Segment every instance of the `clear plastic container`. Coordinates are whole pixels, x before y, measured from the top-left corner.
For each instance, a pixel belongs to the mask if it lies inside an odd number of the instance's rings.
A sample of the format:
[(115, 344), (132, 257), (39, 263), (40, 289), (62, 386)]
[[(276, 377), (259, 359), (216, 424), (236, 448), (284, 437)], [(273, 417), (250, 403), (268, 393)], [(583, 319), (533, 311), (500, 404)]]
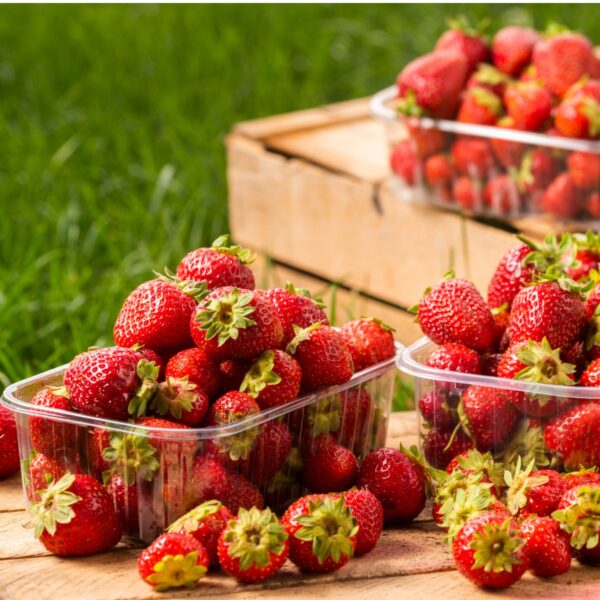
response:
[[(585, 181), (579, 177), (577, 182), (589, 184), (589, 180), (594, 178), (596, 183), (585, 188), (573, 186), (568, 190), (569, 202), (559, 201), (557, 191), (546, 194), (546, 190), (563, 174), (572, 169), (582, 173), (580, 155), (573, 157), (576, 152), (600, 156), (600, 141), (583, 140), (492, 126), (477, 125), (448, 120), (404, 116), (395, 110), (397, 88), (393, 86), (376, 93), (370, 104), (372, 114), (385, 123), (390, 152), (390, 164), (393, 174), (393, 188), (398, 197), (405, 201), (465, 212), (472, 215), (499, 218), (513, 218), (533, 214), (549, 215), (562, 222), (585, 220), (587, 226), (600, 223), (600, 160), (595, 162), (594, 172), (595, 176), (591, 178), (589, 162), (583, 170)], [(564, 182), (558, 181), (555, 188), (560, 188)], [(450, 160), (438, 158), (443, 154)]]
[[(303, 481), (303, 460), (318, 442), (320, 434), (332, 434), (339, 443), (352, 450), (360, 462), (367, 453), (385, 445), (396, 374), (395, 361), (403, 348), (398, 343), (395, 357), (357, 373), (346, 383), (301, 396), (286, 405), (262, 411), (256, 415), (225, 426), (188, 429), (174, 429), (146, 427), (132, 423), (107, 420), (83, 414), (31, 405), (30, 400), (42, 386), (61, 385), (66, 365), (13, 384), (5, 389), (1, 402), (16, 416), (25, 501), (31, 503), (37, 489), (32, 482), (32, 464), (41, 449), (31, 426), (44, 428), (44, 439), (53, 439), (52, 448), (43, 448), (43, 453), (68, 470), (87, 473), (106, 483), (120, 513), (126, 537), (150, 541), (172, 522), (198, 503), (213, 497), (236, 504), (242, 496), (255, 499), (258, 490), (266, 504), (279, 511), (308, 490)], [(273, 436), (288, 438), (289, 446), (282, 444), (284, 455), (277, 458), (273, 441), (259, 446), (257, 438), (276, 424), (278, 428)], [(111, 468), (124, 476), (130, 485), (125, 492), (111, 480)], [(251, 451), (247, 457), (236, 457), (239, 440), (250, 442)], [(117, 452), (102, 452), (111, 446), (121, 449)], [(276, 473), (271, 472), (286, 459)]]
[[(570, 418), (569, 414), (581, 405), (600, 401), (600, 388), (539, 384), (489, 376), (445, 371), (427, 366), (426, 358), (437, 345), (424, 336), (408, 347), (399, 355), (397, 363), (400, 370), (414, 377), (415, 400), (418, 407), (419, 447), (429, 465), (444, 470), (454, 456), (474, 446), (482, 452), (490, 451), (496, 460), (507, 466), (514, 465), (520, 455), (523, 464), (528, 465), (533, 459), (538, 468), (553, 468), (560, 471), (600, 466), (597, 437), (600, 433), (598, 414), (590, 423), (591, 427), (585, 434), (583, 444), (572, 444), (571, 433), (567, 424), (558, 436), (546, 437), (548, 425)], [(514, 407), (508, 423), (504, 415), (500, 415), (497, 408), (489, 415), (495, 425), (483, 435), (474, 436), (479, 445), (469, 435), (469, 422), (464, 426), (460, 419), (462, 398), (474, 392), (493, 398), (504, 398)], [(542, 417), (532, 416), (538, 405), (545, 406)], [(550, 449), (546, 443), (551, 440), (554, 445)], [(439, 408), (439, 401), (444, 401), (444, 408)], [(579, 429), (572, 437), (576, 437), (583, 431)], [(529, 415), (517, 407), (525, 407)], [(438, 396), (437, 403), (432, 401), (433, 396)], [(447, 408), (451, 409), (449, 418)]]

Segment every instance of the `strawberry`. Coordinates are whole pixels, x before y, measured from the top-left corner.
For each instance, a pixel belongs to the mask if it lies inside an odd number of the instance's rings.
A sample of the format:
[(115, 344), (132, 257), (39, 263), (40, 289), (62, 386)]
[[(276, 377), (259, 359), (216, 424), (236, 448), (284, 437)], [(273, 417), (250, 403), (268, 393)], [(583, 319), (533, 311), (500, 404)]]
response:
[(534, 82), (523, 83), (519, 82), (507, 86), (503, 99), (508, 115), (512, 118), (516, 129), (528, 131), (539, 131), (550, 116), (553, 107), (551, 94), (546, 88)]
[(428, 431), (423, 442), (423, 453), (428, 464), (437, 469), (445, 469), (453, 458), (472, 448), (474, 443), (459, 429), (455, 434), (451, 431), (444, 431), (437, 428), (433, 428)]
[(450, 28), (442, 34), (436, 43), (435, 48), (436, 51), (457, 51), (467, 59), (467, 68), (469, 73), (472, 72), (479, 63), (484, 63), (488, 61), (490, 50), (486, 41), (481, 35), (487, 24), (482, 23), (476, 27), (472, 27), (464, 17), (454, 19), (450, 19), (449, 24)]
[(559, 173), (561, 169), (561, 165), (560, 161), (545, 150), (541, 148), (536, 148), (525, 153), (520, 164), (518, 173), (516, 177), (521, 191), (537, 196), (541, 195), (552, 181)]
[(359, 469), (357, 460), (352, 452), (343, 446), (336, 444), (327, 444), (308, 456), (304, 465), (304, 481), (311, 492), (325, 493), (330, 492), (338, 492), (349, 489), (356, 481)]
[(285, 404), (295, 399), (299, 393), (302, 374), (299, 364), (292, 356), (281, 350), (267, 350), (261, 354), (247, 372), (240, 386), (240, 391), (244, 392), (253, 397), (261, 408), (265, 409)]
[(289, 537), (289, 559), (304, 572), (326, 573), (334, 571), (344, 566), (353, 555), (358, 531), (357, 519), (353, 517), (350, 509), (345, 503), (344, 498), (331, 495), (318, 495), (314, 494), (297, 499), (285, 512), (281, 520)]
[(125, 420), (131, 415), (140, 415), (145, 413), (148, 402), (155, 393), (158, 370), (157, 366), (144, 360), (140, 353), (129, 348), (107, 347), (88, 351), (76, 356), (70, 363), (65, 372), (64, 381), (72, 406), (83, 413), (110, 419)]
[(600, 187), (600, 154), (594, 154), (582, 152), (571, 152), (567, 158), (568, 171), (571, 179), (576, 186), (582, 188), (589, 188)]
[(380, 502), (374, 494), (367, 490), (350, 490), (344, 494), (345, 503), (349, 508), (352, 515), (356, 518), (359, 529), (356, 538), (355, 556), (359, 556), (368, 553), (375, 547), (382, 533), (384, 522), (383, 508)]
[(424, 174), (426, 182), (433, 187), (446, 187), (452, 184), (454, 176), (454, 168), (447, 154), (435, 154), (426, 159), (424, 166)]
[(361, 387), (356, 388), (351, 388), (339, 394), (340, 408), (340, 416), (341, 422), (336, 434), (337, 441), (342, 445), (352, 450), (355, 454), (359, 455), (367, 450), (368, 443), (369, 427), (375, 417), (375, 407), (373, 399), (367, 390)]
[(438, 369), (464, 373), (481, 374), (482, 370), (481, 360), (478, 353), (462, 344), (449, 342), (441, 345), (430, 352), (425, 362), (427, 366)]
[(156, 394), (150, 407), (156, 414), (167, 417), (178, 423), (193, 427), (200, 426), (209, 408), (209, 399), (205, 392), (194, 383), (188, 381), (187, 376), (181, 379), (168, 376), (165, 381), (160, 383)]
[(418, 118), (408, 118), (406, 125), (410, 139), (417, 157), (422, 160), (426, 159), (430, 156), (443, 150), (447, 145), (447, 139), (445, 133), (436, 128), (422, 127)]
[(315, 323), (320, 322), (328, 325), (329, 321), (324, 309), (325, 305), (320, 297), (313, 297), (307, 289), (297, 288), (288, 280), (283, 288), (275, 288), (258, 292), (273, 305), (283, 325), (284, 336), (283, 345), (288, 345), (295, 335), (293, 327), (295, 325), (305, 328)]
[(592, 467), (589, 469), (583, 469), (562, 474), (564, 482), (565, 492), (575, 487), (579, 487), (583, 485), (600, 484), (600, 473), (597, 472), (596, 467)]
[(418, 406), (421, 416), (429, 425), (442, 431), (452, 431), (455, 424), (454, 413), (448, 404), (446, 398), (440, 394), (433, 391), (430, 391), (419, 398)]
[[(144, 489), (135, 482), (127, 484), (121, 475), (114, 473), (106, 483), (106, 489), (112, 499), (115, 510), (118, 514), (123, 531), (129, 535), (135, 537), (140, 537), (140, 514), (139, 491)], [(148, 518), (146, 513), (141, 519), (145, 522)]]
[[(520, 142), (515, 142), (510, 140), (506, 140), (499, 137), (494, 137), (489, 140), (495, 156), (502, 165), (507, 168), (511, 167), (515, 168), (519, 166), (523, 156), (527, 150), (527, 146)], [(506, 116), (498, 120), (496, 126), (502, 129), (514, 130), (519, 129), (511, 116)]]
[[(541, 81), (538, 75), (537, 70), (533, 64), (530, 64), (522, 71), (519, 77), (519, 81), (526, 82), (537, 81)], [(553, 133), (548, 132), (549, 135), (553, 135)]]
[[(596, 234), (592, 231), (588, 231), (584, 234), (574, 234), (577, 249), (574, 263), (567, 270), (567, 274), (573, 279), (577, 281), (585, 279), (590, 277), (592, 270), (597, 270), (600, 262), (600, 235)], [(586, 312), (590, 318), (593, 314), (593, 310), (588, 313), (586, 304)]]
[(482, 193), (481, 186), (477, 181), (473, 181), (470, 177), (463, 175), (454, 179), (452, 194), (453, 198), (466, 210), (476, 210), (482, 205)]
[(30, 506), (34, 527), (34, 533), (51, 553), (61, 556), (82, 556), (102, 552), (117, 544), (121, 537), (121, 527), (110, 496), (102, 485), (89, 475), (65, 473), (59, 480), (48, 485), (47, 489), (38, 491), (40, 500)]
[(586, 204), (587, 211), (591, 217), (596, 218), (600, 218), (600, 191), (594, 191), (590, 193), (587, 199)]
[(496, 213), (501, 214), (518, 214), (522, 207), (523, 199), (519, 191), (518, 185), (513, 177), (507, 174), (502, 174), (490, 178), (484, 188), (483, 194), (484, 202), (488, 206)]
[(169, 526), (166, 532), (190, 535), (203, 545), (207, 553), (211, 567), (218, 567), (219, 563), (218, 554), (218, 541), (228, 522), (233, 516), (229, 509), (217, 500), (210, 500), (202, 503), (192, 509)]
[[(482, 374), (494, 377), (498, 377), (498, 367), (502, 357), (502, 353), (497, 353), (487, 354), (482, 357)], [(507, 338), (508, 330), (505, 330), (500, 341), (499, 346), (500, 351), (508, 345)]]
[(140, 554), (137, 564), (140, 577), (155, 589), (162, 592), (172, 588), (186, 587), (192, 589), (196, 587), (199, 580), (205, 576), (209, 563), (209, 558), (203, 545), (190, 535), (170, 532), (161, 535)]
[(187, 254), (181, 261), (177, 268), (177, 277), (183, 281), (206, 282), (206, 286), (210, 290), (221, 287), (230, 286), (248, 289), (255, 289), (254, 275), (248, 265), (254, 261), (251, 251), (236, 245), (230, 245), (229, 235), (225, 234), (216, 239), (209, 248), (199, 248)]
[(561, 529), (570, 535), (570, 544), (573, 548), (574, 554), (581, 563), (595, 565), (600, 565), (600, 546), (599, 542), (600, 520), (600, 484), (591, 484), (572, 488), (566, 492), (560, 502), (558, 510), (554, 512), (552, 516), (559, 524)]
[(283, 466), (292, 447), (292, 436), (287, 426), (283, 422), (269, 421), (262, 425), (259, 434), (256, 439), (254, 446), (249, 455), (249, 462), (248, 476), (251, 482), (258, 485), (265, 484), (271, 481), (277, 473)]
[(493, 64), (501, 71), (511, 76), (518, 76), (525, 67), (530, 63), (534, 47), (540, 39), (540, 34), (532, 28), (517, 26), (509, 26), (503, 28), (497, 32), (493, 39), (491, 49)]
[(26, 493), (27, 497), (30, 502), (39, 501), (40, 497), (38, 491), (47, 489), (50, 482), (59, 480), (65, 474), (66, 470), (64, 466), (56, 459), (41, 453), (33, 451), (29, 458), (23, 464), (24, 478), (24, 482), (26, 486)]
[(456, 568), (465, 577), (480, 587), (500, 589), (507, 588), (521, 578), (526, 569), (526, 557), (524, 549), (524, 542), (517, 525), (511, 518), (502, 513), (489, 511), (474, 515), (462, 528), (454, 539), (452, 548)]
[(459, 51), (437, 51), (424, 55), (409, 63), (398, 76), (397, 83), (399, 102), (398, 109), (404, 114), (417, 116), (426, 115), (437, 118), (453, 118), (458, 107), (460, 95), (469, 72), (468, 60)]
[(600, 440), (596, 433), (600, 425), (600, 405), (592, 403), (581, 403), (558, 416), (547, 424), (544, 430), (544, 438), (547, 449), (561, 459), (565, 468), (570, 469), (595, 466), (600, 463)]
[(262, 511), (253, 506), (250, 510), (240, 509), (237, 517), (229, 521), (218, 542), (218, 550), (219, 562), (224, 571), (238, 580), (245, 583), (254, 583), (271, 578), (284, 564), (289, 553), (288, 535), (274, 513), (268, 508)]
[(466, 175), (475, 179), (485, 179), (494, 166), (495, 162), (491, 146), (487, 140), (481, 138), (471, 137), (459, 137), (453, 144), (451, 148), (452, 159), (459, 174)]
[(486, 89), (478, 87), (472, 87), (466, 91), (463, 97), (457, 117), (457, 121), (476, 124), (487, 125), (494, 125), (498, 119), (503, 110), (502, 101), (496, 94)]
[(386, 523), (406, 523), (415, 519), (423, 510), (425, 503), (425, 485), (423, 469), (401, 451), (391, 448), (381, 448), (371, 453), (364, 459), (359, 472), (357, 487), (369, 490), (378, 498), (384, 508), (384, 518)]
[(482, 453), (475, 449), (470, 449), (454, 457), (445, 469), (448, 474), (452, 474), (457, 470), (466, 475), (481, 475), (481, 482), (486, 483), (493, 482), (496, 489), (492, 488), (494, 495), (499, 495), (497, 490), (504, 487), (504, 472), (499, 464), (495, 462), (490, 452)]
[(318, 435), (305, 435), (301, 441), (301, 449), (304, 457), (309, 457), (321, 451), (325, 446), (336, 445), (336, 439), (331, 433), (323, 433)]
[(229, 359), (219, 363), (219, 371), (222, 384), (221, 385), (221, 393), (223, 394), (230, 391), (238, 391), (248, 371), (253, 364), (253, 360), (249, 359), (241, 359), (237, 360)]
[(581, 377), (580, 385), (588, 387), (600, 387), (600, 357), (590, 362), (584, 371)]
[(590, 41), (584, 36), (570, 32), (565, 32), (539, 41), (534, 47), (532, 57), (532, 63), (536, 69), (539, 77), (553, 94), (560, 97), (564, 96), (570, 86), (581, 79), (581, 77), (589, 73), (592, 65), (593, 50)]
[(390, 167), (393, 173), (401, 178), (405, 184), (411, 187), (417, 184), (421, 178), (421, 170), (419, 161), (412, 140), (406, 139), (396, 144), (392, 149), (390, 156)]
[(523, 243), (512, 248), (503, 256), (494, 273), (488, 287), (488, 305), (492, 308), (499, 308), (505, 305), (509, 311), (513, 300), (520, 290), (531, 281), (535, 268), (534, 264), (530, 263), (524, 263), (525, 258), (531, 254), (532, 250), (529, 245)]
[(232, 496), (233, 480), (231, 472), (226, 469), (221, 463), (211, 457), (200, 454), (194, 458), (192, 465), (188, 495), (188, 507), (191, 508), (211, 500), (218, 500), (224, 504), (226, 499)]
[(474, 73), (470, 76), (466, 86), (467, 90), (474, 88), (483, 88), (493, 93), (497, 96), (501, 98), (503, 94), (506, 84), (511, 80), (506, 74), (490, 65), (485, 63), (480, 63)]
[(301, 367), (302, 375), (302, 388), (307, 391), (330, 385), (335, 385), (344, 383), (350, 379), (354, 371), (351, 353), (341, 333), (329, 326), (320, 323), (316, 323), (304, 329), (294, 328), (296, 335), (287, 348), (287, 352), (295, 357)]
[(597, 139), (600, 135), (600, 80), (591, 80), (581, 85), (575, 85), (556, 109), (555, 118), (555, 126), (561, 135), (572, 138), (586, 138)]
[(489, 308), (473, 284), (463, 279), (453, 277), (453, 273), (449, 273), (444, 279), (431, 290), (427, 290), (418, 307), (417, 313), (419, 323), (424, 334), (437, 344), (460, 343), (467, 347), (480, 352), (490, 349), (494, 340), (494, 320)]
[(544, 211), (560, 218), (572, 218), (577, 217), (583, 208), (584, 198), (578, 191), (573, 181), (568, 173), (562, 173), (554, 179), (540, 199), (540, 205)]
[(190, 383), (196, 384), (211, 399), (215, 397), (219, 392), (222, 384), (221, 375), (218, 365), (212, 362), (203, 351), (198, 348), (189, 348), (179, 352), (170, 358), (166, 366), (165, 376), (180, 379), (187, 377)]
[(568, 534), (560, 529), (559, 523), (549, 516), (531, 516), (524, 520), (520, 527), (525, 543), (525, 550), (527, 557), (528, 569), (535, 575), (539, 577), (553, 577), (567, 572), (571, 564), (571, 550)]
[(184, 281), (180, 282), (171, 276), (167, 275), (143, 283), (134, 290), (126, 299), (115, 322), (113, 334), (116, 345), (126, 347), (138, 345), (151, 349), (159, 353), (171, 354), (192, 345), (189, 327), (190, 317), (196, 306), (197, 300), (205, 294), (205, 285)]
[(243, 288), (222, 287), (212, 291), (199, 304), (192, 316), (190, 325), (193, 339), (197, 347), (204, 351), (210, 360), (220, 361), (229, 359), (252, 358), (266, 350), (279, 347), (283, 340), (283, 325), (273, 305), (260, 294)]
[(237, 514), (240, 508), (249, 509), (255, 507), (262, 510), (264, 504), (264, 500), (262, 495), (258, 488), (239, 473), (231, 473), (230, 478), (230, 485), (228, 493), (220, 500), (230, 509), (233, 514)]
[(354, 366), (354, 370), (357, 372), (394, 357), (396, 353), (393, 334), (394, 329), (375, 318), (360, 318), (345, 324), (340, 328), (340, 332), (350, 352)]

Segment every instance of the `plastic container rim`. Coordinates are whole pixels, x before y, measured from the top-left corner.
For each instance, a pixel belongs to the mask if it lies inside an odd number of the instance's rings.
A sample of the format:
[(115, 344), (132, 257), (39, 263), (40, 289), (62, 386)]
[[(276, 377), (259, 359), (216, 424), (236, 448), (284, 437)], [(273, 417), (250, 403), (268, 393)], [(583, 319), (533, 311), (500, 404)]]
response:
[(406, 347), (402, 353), (398, 355), (397, 366), (401, 371), (417, 378), (440, 382), (461, 384), (469, 386), (474, 385), (502, 389), (523, 391), (531, 394), (564, 397), (581, 400), (600, 400), (600, 388), (595, 388), (534, 383), (484, 375), (477, 375), (447, 371), (430, 367), (416, 360), (414, 355), (433, 343), (430, 339), (424, 336), (412, 344)]
[(490, 126), (465, 123), (450, 120), (419, 117), (403, 117), (388, 105), (395, 99), (397, 92), (396, 86), (391, 86), (376, 93), (371, 99), (369, 105), (371, 113), (376, 117), (385, 121), (392, 122), (408, 119), (417, 121), (422, 128), (429, 129), (437, 129), (444, 132), (458, 134), (499, 139), (533, 145), (568, 150), (600, 154), (600, 141), (596, 141), (567, 138), (540, 133), (521, 131)]
[(81, 426), (96, 427), (121, 433), (156, 437), (176, 441), (197, 441), (220, 438), (239, 433), (314, 403), (328, 396), (337, 394), (373, 379), (394, 368), (404, 349), (403, 345), (396, 341), (395, 346), (396, 351), (395, 356), (356, 373), (344, 384), (330, 386), (321, 390), (302, 395), (291, 402), (261, 411), (257, 414), (227, 425), (185, 429), (176, 429), (160, 427), (150, 427), (134, 423), (114, 420), (47, 407), (36, 406), (18, 398), (16, 394), (24, 387), (43, 384), (46, 380), (60, 375), (68, 368), (66, 364), (9, 385), (3, 392), (0, 403), (14, 413), (46, 418), (56, 421)]

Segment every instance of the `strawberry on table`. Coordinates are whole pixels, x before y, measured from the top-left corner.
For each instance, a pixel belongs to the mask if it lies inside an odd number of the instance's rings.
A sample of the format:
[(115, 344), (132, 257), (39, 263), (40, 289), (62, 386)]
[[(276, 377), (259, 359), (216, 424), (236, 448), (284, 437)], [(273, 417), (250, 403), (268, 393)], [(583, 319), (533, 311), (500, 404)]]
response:
[(503, 110), (502, 99), (492, 92), (484, 88), (478, 87), (471, 87), (464, 94), (457, 117), (457, 121), (467, 123), (486, 125), (495, 125)]
[(205, 392), (210, 399), (214, 398), (220, 391), (222, 383), (222, 379), (218, 364), (211, 361), (203, 351), (198, 348), (189, 348), (179, 352), (170, 358), (166, 366), (165, 376), (179, 379), (187, 377), (190, 383), (194, 383)]
[(460, 17), (448, 20), (449, 29), (442, 34), (436, 43), (435, 47), (435, 51), (444, 50), (457, 51), (467, 59), (467, 63), (468, 73), (472, 72), (479, 63), (484, 63), (488, 61), (490, 50), (486, 40), (483, 38), (483, 32), (487, 26), (487, 22), (482, 22), (474, 28), (465, 17)]
[(549, 516), (538, 516), (532, 515), (523, 521), (520, 528), (525, 542), (525, 550), (527, 557), (528, 569), (535, 575), (539, 577), (553, 577), (567, 572), (571, 564), (571, 549), (569, 541), (569, 536), (566, 532), (561, 530), (558, 522)]
[(503, 28), (497, 32), (493, 39), (491, 48), (492, 54), (492, 60), (495, 66), (501, 71), (511, 76), (517, 76), (530, 63), (534, 47), (541, 38), (540, 34), (532, 28), (517, 26), (509, 26)]
[(218, 542), (218, 553), (220, 565), (228, 574), (245, 583), (255, 583), (271, 578), (283, 565), (287, 558), (289, 549), (288, 536), (283, 525), (279, 523), (275, 514), (269, 509), (260, 510), (253, 506), (250, 510), (240, 509), (237, 516), (229, 521)]
[(537, 131), (541, 129), (550, 116), (553, 106), (551, 94), (546, 88), (535, 82), (521, 82), (508, 85), (504, 93), (504, 103), (509, 116), (512, 118), (516, 129), (528, 131)]
[(349, 489), (356, 481), (359, 471), (358, 462), (352, 451), (336, 443), (323, 445), (307, 457), (304, 464), (304, 481), (310, 491), (315, 493), (340, 492)]
[(358, 556), (368, 553), (375, 547), (381, 535), (384, 523), (383, 508), (380, 502), (374, 494), (367, 490), (360, 489), (347, 491), (343, 496), (346, 504), (357, 521), (358, 527), (358, 532), (356, 538), (355, 555)]
[(340, 332), (347, 345), (353, 360), (355, 371), (360, 371), (380, 362), (382, 362), (395, 356), (395, 350), (393, 333), (394, 329), (375, 318), (361, 318), (346, 323), (340, 328)]

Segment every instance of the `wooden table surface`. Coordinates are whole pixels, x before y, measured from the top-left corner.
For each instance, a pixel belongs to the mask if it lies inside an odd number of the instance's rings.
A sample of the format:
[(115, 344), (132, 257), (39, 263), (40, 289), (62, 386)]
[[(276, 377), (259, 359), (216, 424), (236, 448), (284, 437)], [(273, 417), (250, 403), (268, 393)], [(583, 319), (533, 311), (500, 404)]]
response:
[[(52, 556), (33, 537), (23, 505), (20, 480), (14, 477), (0, 482), (0, 599), (5, 600), (117, 600), (140, 600), (152, 598), (216, 596), (237, 599), (351, 598), (358, 597), (385, 599), (474, 599), (501, 596), (509, 598), (566, 599), (600, 599), (600, 570), (582, 567), (576, 562), (567, 574), (547, 581), (538, 579), (528, 574), (514, 587), (501, 593), (479, 590), (454, 571), (451, 556), (440, 529), (435, 526), (426, 510), (417, 522), (406, 528), (385, 531), (377, 547), (369, 555), (354, 559), (340, 571), (330, 575), (313, 576), (301, 575), (289, 561), (281, 572), (262, 586), (239, 585), (232, 579), (222, 574), (211, 574), (204, 579), (197, 590), (157, 593), (139, 579), (135, 563), (140, 549), (122, 545), (102, 555), (76, 559), (63, 559)], [(395, 414), (390, 426), (389, 446), (414, 443), (416, 426), (414, 413)]]

